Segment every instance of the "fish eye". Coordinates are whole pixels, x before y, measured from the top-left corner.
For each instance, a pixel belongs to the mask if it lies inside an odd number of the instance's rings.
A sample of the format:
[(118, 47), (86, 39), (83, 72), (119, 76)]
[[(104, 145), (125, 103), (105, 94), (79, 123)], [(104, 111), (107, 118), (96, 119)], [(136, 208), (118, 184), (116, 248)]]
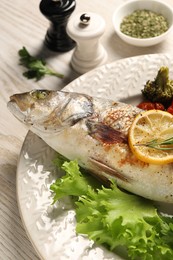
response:
[(35, 90), (30, 92), (31, 97), (33, 97), (35, 99), (39, 100), (44, 99), (49, 95), (50, 91), (44, 90)]

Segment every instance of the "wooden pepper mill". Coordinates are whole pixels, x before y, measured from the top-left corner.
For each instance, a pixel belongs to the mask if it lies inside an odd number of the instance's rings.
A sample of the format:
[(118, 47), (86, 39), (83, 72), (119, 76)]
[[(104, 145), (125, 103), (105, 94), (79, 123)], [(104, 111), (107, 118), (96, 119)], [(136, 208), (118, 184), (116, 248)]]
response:
[(76, 6), (76, 4), (75, 0), (42, 0), (40, 3), (40, 10), (43, 15), (51, 22), (49, 28), (45, 37), (45, 44), (50, 50), (60, 52), (65, 52), (70, 50), (74, 48), (75, 46), (75, 41), (71, 39), (69, 35), (66, 32), (66, 28), (68, 20), (70, 16), (74, 10)]

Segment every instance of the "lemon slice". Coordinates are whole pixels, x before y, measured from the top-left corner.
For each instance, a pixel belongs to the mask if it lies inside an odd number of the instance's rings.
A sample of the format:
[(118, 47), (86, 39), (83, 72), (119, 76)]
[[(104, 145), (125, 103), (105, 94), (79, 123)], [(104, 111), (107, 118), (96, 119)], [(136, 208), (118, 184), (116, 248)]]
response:
[[(158, 164), (164, 164), (173, 162), (173, 115), (167, 112), (159, 110), (150, 110), (139, 113), (134, 120), (129, 130), (129, 135), (128, 137), (129, 141), (129, 145), (134, 155), (140, 160), (147, 163)], [(170, 139), (171, 138), (172, 144), (162, 145), (158, 145), (164, 141)]]

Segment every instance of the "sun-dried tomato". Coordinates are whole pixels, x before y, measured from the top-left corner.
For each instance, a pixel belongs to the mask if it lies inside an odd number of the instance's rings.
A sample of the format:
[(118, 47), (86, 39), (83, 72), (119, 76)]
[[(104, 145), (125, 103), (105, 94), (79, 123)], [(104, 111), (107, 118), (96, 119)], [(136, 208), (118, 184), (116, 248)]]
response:
[(164, 108), (163, 104), (159, 103), (154, 103), (155, 109), (160, 110), (165, 110), (165, 106)]
[(165, 110), (165, 108), (161, 103), (147, 102), (142, 102), (137, 106), (140, 108), (144, 110), (150, 110), (154, 109), (161, 110)]
[(172, 114), (173, 114), (173, 100), (171, 104), (167, 109), (167, 113), (168, 112)]
[(151, 102), (142, 102), (136, 107), (140, 108), (144, 110), (150, 110), (154, 109), (154, 104)]
[(168, 107), (167, 112), (171, 113), (173, 116), (173, 107), (169, 106), (171, 107)]

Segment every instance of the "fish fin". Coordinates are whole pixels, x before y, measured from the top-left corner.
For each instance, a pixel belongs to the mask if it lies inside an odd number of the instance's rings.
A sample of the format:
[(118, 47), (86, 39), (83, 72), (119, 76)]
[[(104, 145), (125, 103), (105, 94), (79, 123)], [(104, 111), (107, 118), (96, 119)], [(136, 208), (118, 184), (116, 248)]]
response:
[[(90, 162), (93, 166), (92, 170), (94, 174), (96, 174), (99, 179), (103, 179), (104, 180), (108, 177), (103, 176), (102, 172), (103, 173), (104, 172), (105, 174), (110, 176), (110, 180), (112, 178), (118, 179), (125, 182), (130, 182), (131, 180), (132, 179), (125, 175), (124, 175), (117, 170), (104, 163), (99, 160), (96, 159), (92, 157), (90, 157), (89, 160)], [(94, 170), (95, 168), (96, 170), (96, 171)], [(100, 170), (100, 174), (99, 172)]]
[(121, 132), (117, 130), (112, 127), (105, 124), (101, 122), (96, 122), (93, 120), (88, 120), (86, 123), (89, 130), (89, 134), (94, 138), (100, 141), (101, 141), (106, 144), (124, 143), (127, 143), (127, 136)]

